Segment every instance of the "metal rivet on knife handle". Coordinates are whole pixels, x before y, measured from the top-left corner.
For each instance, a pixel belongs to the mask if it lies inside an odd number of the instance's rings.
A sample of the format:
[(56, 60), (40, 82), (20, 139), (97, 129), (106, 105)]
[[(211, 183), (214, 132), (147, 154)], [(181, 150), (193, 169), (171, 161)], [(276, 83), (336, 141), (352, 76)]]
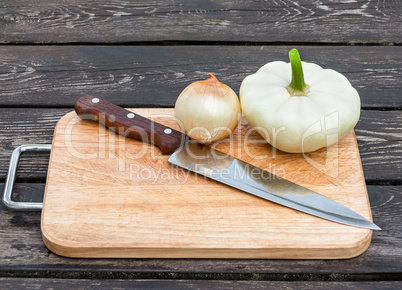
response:
[(123, 108), (94, 96), (87, 95), (78, 99), (75, 105), (75, 110), (78, 116), (82, 119), (95, 121), (103, 125), (113, 131), (126, 137), (153, 144), (161, 149), (162, 154), (171, 154), (183, 144), (186, 139), (186, 135), (180, 132), (133, 113)]

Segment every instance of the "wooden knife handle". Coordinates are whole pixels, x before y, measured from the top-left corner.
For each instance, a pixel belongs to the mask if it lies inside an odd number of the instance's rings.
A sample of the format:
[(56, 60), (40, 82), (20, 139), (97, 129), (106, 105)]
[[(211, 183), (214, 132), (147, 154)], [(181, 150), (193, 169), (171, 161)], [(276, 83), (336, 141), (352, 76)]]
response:
[(95, 121), (103, 125), (118, 134), (141, 141), (153, 144), (160, 148), (162, 154), (171, 154), (184, 143), (186, 136), (185, 134), (133, 113), (123, 108), (94, 96), (86, 95), (78, 99), (75, 105), (75, 110), (78, 116), (82, 119)]

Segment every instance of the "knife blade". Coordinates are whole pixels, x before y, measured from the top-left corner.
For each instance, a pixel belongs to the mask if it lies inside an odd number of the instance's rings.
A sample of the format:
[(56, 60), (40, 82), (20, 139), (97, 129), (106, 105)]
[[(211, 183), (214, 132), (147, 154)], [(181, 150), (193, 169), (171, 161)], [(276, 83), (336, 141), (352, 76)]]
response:
[(375, 230), (381, 230), (378, 226), (349, 208), (325, 196), (261, 169), (243, 161), (192, 140), (186, 135), (178, 131), (131, 112), (123, 108), (94, 96), (87, 95), (78, 99), (75, 105), (75, 110), (80, 119), (96, 121), (118, 134), (144, 142), (153, 144), (159, 148), (163, 154), (172, 154), (168, 161), (173, 164), (266, 200), (327, 220), (351, 226)]

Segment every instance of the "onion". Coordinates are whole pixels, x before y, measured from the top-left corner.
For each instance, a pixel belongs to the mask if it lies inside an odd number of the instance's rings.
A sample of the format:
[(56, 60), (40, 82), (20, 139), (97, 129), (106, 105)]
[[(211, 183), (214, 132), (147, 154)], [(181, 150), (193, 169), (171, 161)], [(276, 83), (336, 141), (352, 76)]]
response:
[(186, 87), (179, 96), (175, 105), (175, 116), (178, 123), (182, 130), (190, 137), (204, 143), (208, 143), (220, 140), (230, 135), (236, 128), (240, 120), (241, 112), (239, 100), (235, 92), (228, 86), (218, 81), (214, 74), (208, 73), (209, 79), (195, 82)]

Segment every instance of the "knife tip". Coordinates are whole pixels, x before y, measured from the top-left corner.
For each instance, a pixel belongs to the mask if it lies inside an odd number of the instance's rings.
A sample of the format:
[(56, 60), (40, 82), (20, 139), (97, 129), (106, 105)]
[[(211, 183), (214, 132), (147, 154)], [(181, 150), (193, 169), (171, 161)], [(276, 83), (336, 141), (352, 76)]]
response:
[(372, 222), (372, 227), (371, 225), (370, 229), (375, 230), (379, 230), (380, 232), (381, 228), (376, 225), (373, 223)]
[(360, 226), (360, 227), (372, 230), (379, 230), (380, 232), (381, 228), (377, 226), (377, 225), (372, 222), (368, 220), (365, 220), (363, 225), (362, 223)]

